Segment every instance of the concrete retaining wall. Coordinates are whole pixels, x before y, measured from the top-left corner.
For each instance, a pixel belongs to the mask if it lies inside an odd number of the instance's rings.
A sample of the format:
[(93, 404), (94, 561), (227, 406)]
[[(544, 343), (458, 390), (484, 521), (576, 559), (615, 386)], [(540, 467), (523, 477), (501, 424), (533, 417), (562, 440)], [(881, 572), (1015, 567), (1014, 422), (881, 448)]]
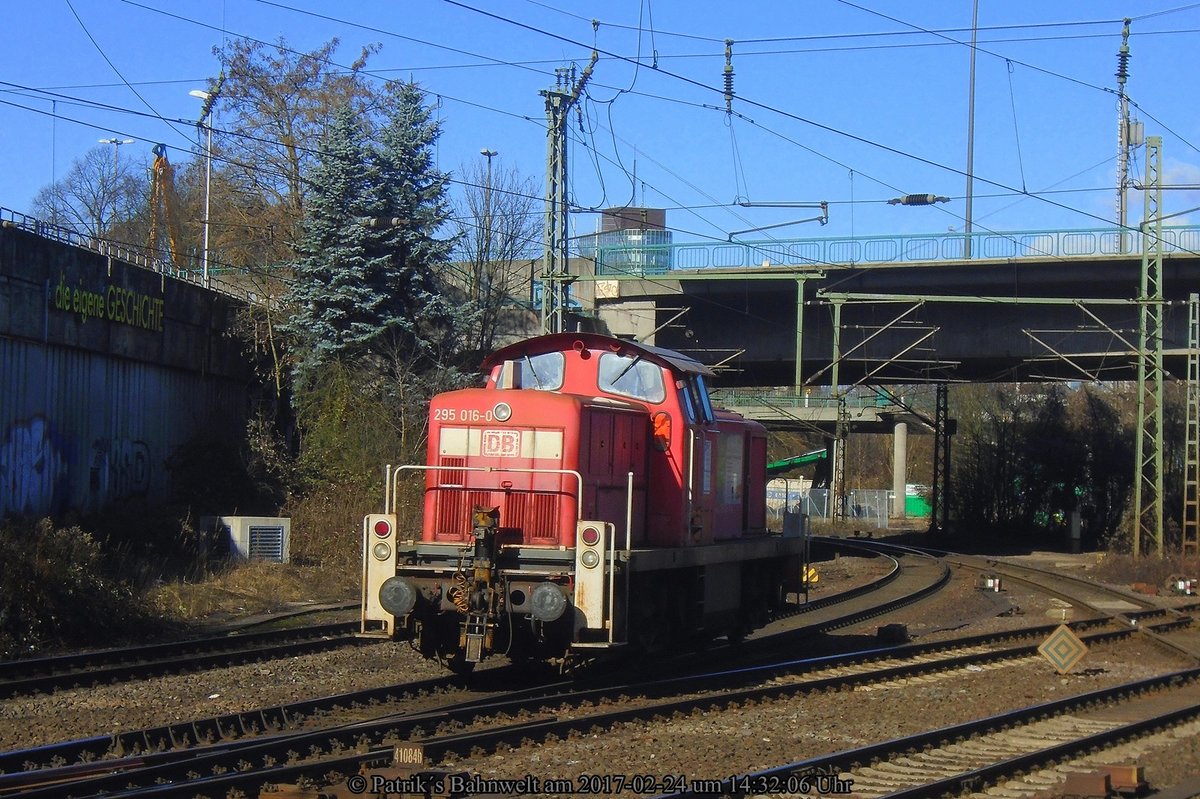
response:
[(166, 499), (169, 485), (165, 462), (180, 445), (198, 435), (243, 435), (252, 372), (238, 342), (227, 333), (238, 305), (223, 295), (13, 227), (0, 227), (0, 514), (58, 514), (70, 510), (95, 511), (112, 502), (137, 497), (154, 503)]

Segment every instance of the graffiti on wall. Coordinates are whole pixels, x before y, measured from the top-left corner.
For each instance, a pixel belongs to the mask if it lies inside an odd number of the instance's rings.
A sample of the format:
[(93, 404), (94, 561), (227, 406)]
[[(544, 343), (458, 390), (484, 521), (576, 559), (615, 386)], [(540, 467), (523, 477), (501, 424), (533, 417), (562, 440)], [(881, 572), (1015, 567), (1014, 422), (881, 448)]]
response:
[(69, 486), (66, 454), (51, 425), (44, 417), (36, 416), (29, 420), (15, 423), (8, 428), (0, 452), (0, 516), (11, 514), (40, 514), (54, 511), (66, 501)]
[(124, 439), (98, 439), (93, 442), (90, 461), (89, 489), (92, 503), (98, 506), (110, 501), (145, 495), (149, 491), (151, 479), (150, 448), (145, 441)]
[[(0, 515), (39, 515), (59, 512), (72, 504), (71, 447), (43, 415), (9, 425), (0, 444)], [(149, 445), (143, 440), (100, 438), (93, 442), (86, 465), (90, 468), (86, 508), (96, 510), (113, 501), (148, 495), (153, 475)], [(82, 486), (75, 485), (75, 492), (81, 491)]]

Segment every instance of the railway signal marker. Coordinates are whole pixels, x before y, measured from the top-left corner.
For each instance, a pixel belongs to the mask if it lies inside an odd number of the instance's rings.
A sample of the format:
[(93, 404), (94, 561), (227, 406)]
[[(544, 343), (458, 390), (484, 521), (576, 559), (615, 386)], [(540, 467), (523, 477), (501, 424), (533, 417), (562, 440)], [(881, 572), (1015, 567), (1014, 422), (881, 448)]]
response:
[(1061, 625), (1038, 647), (1038, 652), (1061, 674), (1068, 674), (1088, 652), (1086, 645), (1065, 625)]

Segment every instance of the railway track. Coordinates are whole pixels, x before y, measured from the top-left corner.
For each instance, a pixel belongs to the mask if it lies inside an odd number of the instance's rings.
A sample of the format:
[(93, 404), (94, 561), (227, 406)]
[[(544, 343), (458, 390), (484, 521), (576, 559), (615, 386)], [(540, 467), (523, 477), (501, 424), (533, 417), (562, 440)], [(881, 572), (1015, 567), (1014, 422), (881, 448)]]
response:
[[(1055, 788), (1066, 774), (1090, 767), (1101, 759), (1094, 752), (1144, 735), (1185, 726), (1200, 732), (1200, 669), (1192, 669), (1028, 707), (941, 729), (797, 762), (767, 770), (734, 776), (723, 783), (720, 792), (728, 796), (797, 794), (824, 789), (820, 793), (852, 793), (864, 799), (886, 796), (895, 799), (975, 794), (1006, 780), (1004, 796), (1014, 797), (1023, 786), (1028, 793)], [(661, 794), (673, 797), (702, 796), (708, 793), (689, 790)], [(1170, 692), (1169, 702), (1163, 703), (1161, 694)], [(1121, 702), (1121, 713), (1110, 710)], [(1154, 702), (1143, 695), (1153, 693)]]
[[(938, 558), (944, 563), (983, 574), (1000, 576), (1006, 581), (1022, 583), (1037, 591), (1056, 598), (1064, 603), (1064, 619), (1072, 608), (1085, 610), (1089, 619), (1112, 619), (1135, 627), (1147, 620), (1166, 616), (1182, 620), (1188, 618), (1187, 614), (1200, 610), (1200, 602), (1173, 608), (1163, 608), (1149, 598), (1127, 591), (1099, 584), (1077, 576), (995, 558), (970, 556), (929, 548), (893, 544), (881, 541), (862, 542), (856, 541), (856, 545), (865, 550), (891, 554), (916, 553)], [(1200, 650), (1183, 645), (1157, 630), (1144, 630), (1145, 635), (1159, 645), (1194, 661), (1200, 661)], [(816, 539), (826, 543), (836, 544), (840, 539)], [(1171, 631), (1176, 626), (1167, 626), (1164, 631)]]
[[(18, 772), (65, 769), (77, 778), (79, 772), (106, 768), (132, 759), (139, 761), (149, 755), (251, 740), (257, 736), (297, 731), (312, 725), (317, 717), (348, 712), (360, 717), (381, 706), (418, 706), (457, 697), (469, 705), (487, 696), (489, 672), (482, 672), (473, 679), (474, 700), (459, 677), (449, 677), (351, 693), (116, 734), (73, 740), (29, 749), (0, 753), (0, 792), (8, 793), (27, 783)], [(830, 629), (849, 624), (876, 613), (917, 600), (945, 583), (944, 570), (930, 568), (928, 557), (916, 576), (903, 568), (897, 559), (887, 556), (891, 562), (886, 574), (869, 584), (811, 604), (799, 612), (807, 623), (803, 630)], [(744, 644), (736, 653), (712, 653), (716, 658), (729, 657), (736, 659), (754, 652), (765, 658), (771, 635)], [(537, 685), (524, 692), (528, 698), (565, 690), (566, 682), (545, 684), (543, 674)], [(696, 663), (692, 655), (674, 662), (667, 660), (654, 665), (655, 673), (678, 673), (682, 663)], [(873, 603), (867, 596), (878, 596)]]
[[(337, 771), (346, 776), (364, 766), (378, 765), (391, 759), (390, 741), (404, 741), (409, 757), (427, 761), (555, 736), (559, 738), (633, 721), (718, 710), (750, 702), (776, 701), (807, 692), (837, 690), (1033, 657), (1046, 627), (1028, 631), (1020, 643), (1000, 639), (1013, 636), (975, 636), (958, 642), (908, 646), (853, 655), (804, 660), (636, 683), (594, 687), (542, 686), (519, 695), (461, 701), (416, 712), (377, 707), (375, 716), (329, 727), (262, 734), (243, 740), (229, 740), (162, 751), (141, 751), (124, 757), (0, 776), (0, 796), (19, 792), (27, 799), (62, 796), (66, 785), (81, 796), (103, 791), (115, 796), (224, 796), (228, 790), (255, 791), (263, 784), (315, 778)], [(1109, 627), (1080, 634), (1093, 643), (1131, 636), (1133, 630)]]
[[(765, 663), (714, 673), (667, 676), (635, 682), (539, 683), (520, 692), (482, 696), (468, 692), (456, 677), (353, 694), (92, 740), (90, 749), (75, 741), (75, 751), (50, 747), (0, 754), (0, 770), (25, 769), (23, 773), (0, 774), (0, 796), (47, 797), (103, 793), (113, 796), (224, 796), (231, 790), (253, 795), (265, 784), (333, 782), (327, 796), (349, 795), (336, 782), (360, 770), (384, 767), (393, 760), (397, 741), (407, 759), (428, 762), (612, 729), (629, 722), (650, 722), (683, 714), (719, 713), (728, 708), (781, 701), (810, 692), (862, 690), (901, 684), (921, 675), (948, 681), (956, 672), (998, 668), (1035, 660), (1038, 644), (1057, 624), (995, 635), (877, 649), (845, 655)], [(1141, 606), (1125, 613), (1097, 613), (1071, 625), (1089, 646), (1164, 631), (1191, 623), (1179, 613)], [(895, 563), (885, 576), (854, 594), (897, 593), (886, 598), (900, 606), (921, 599), (945, 581), (945, 565), (932, 563), (928, 553), (892, 553)], [(1072, 726), (1068, 717), (1057, 727), (1031, 727), (1034, 736), (1056, 736), (1055, 751), (1068, 758), (1073, 741), (1114, 729), (1116, 738), (1158, 725), (1180, 723), (1187, 714), (1145, 721), (1142, 729), (1110, 722), (1105, 730)], [(797, 632), (837, 628), (886, 611), (851, 607), (853, 598), (796, 614), (804, 623)], [(1200, 675), (1191, 669), (1159, 682), (1143, 681), (1126, 686), (1128, 694), (1151, 690), (1164, 692), (1192, 684)], [(768, 631), (744, 643), (741, 662), (769, 656), (773, 644), (793, 633)], [(870, 762), (879, 768), (859, 774), (826, 769), (826, 780), (857, 780), (855, 789), (871, 790), (869, 779), (891, 768), (883, 755)], [(935, 773), (932, 761), (916, 766), (899, 762), (897, 770), (924, 773), (905, 795), (935, 796), (943, 788), (925, 788)], [(1000, 739), (973, 745), (987, 763), (1006, 759)], [(965, 761), (948, 779), (983, 780), (981, 765)], [(1079, 698), (1079, 707), (1115, 700), (1094, 692)], [(739, 777), (787, 779), (783, 768)], [(986, 736), (961, 725), (955, 734)], [(1019, 769), (1046, 761), (1042, 752)], [(743, 781), (741, 787), (764, 787), (770, 783)], [(895, 792), (886, 781), (875, 795)], [(1049, 704), (1026, 710), (1044, 716)], [(721, 791), (740, 796), (734, 782)], [(1099, 737), (1078, 746), (1100, 746)], [(803, 761), (810, 774), (816, 761)], [(905, 739), (909, 749), (920, 736)], [(497, 685), (510, 679), (497, 673)]]
[[(431, 697), (462, 696), (473, 700), (497, 694), (503, 681), (512, 678), (510, 669), (498, 677), (490, 670), (477, 673), (470, 681), (451, 675), (423, 681), (386, 686), (119, 733), (72, 740), (28, 749), (0, 752), (0, 774), (183, 748), (205, 743), (228, 742), (270, 732), (302, 729), (315, 717), (343, 710), (358, 713), (384, 705), (410, 705), (415, 701), (427, 704)], [(790, 648), (795, 640), (827, 630), (840, 628), (919, 600), (943, 586), (948, 574), (927, 556), (920, 556), (920, 565), (906, 570), (896, 557), (855, 549), (860, 554), (884, 557), (889, 561), (885, 573), (867, 584), (805, 605), (772, 625), (772, 631), (760, 631), (736, 648), (726, 647), (709, 652), (705, 662), (708, 669), (745, 664), (780, 656), (778, 651)], [(641, 670), (640, 678), (650, 680), (695, 672), (695, 656), (689, 654), (674, 658), (664, 658)], [(545, 674), (534, 676), (542, 694), (564, 689), (569, 680), (545, 682)], [(780, 630), (797, 619), (804, 621), (803, 627)], [(867, 661), (880, 655), (868, 651), (860, 656)], [(930, 645), (931, 652), (941, 646)]]
[(243, 632), (180, 641), (45, 657), (0, 662), (0, 698), (35, 692), (49, 692), (58, 689), (143, 678), (167, 672), (192, 670), (276, 657), (284, 657), (363, 643), (364, 639), (354, 636), (360, 627), (356, 621), (258, 632)]

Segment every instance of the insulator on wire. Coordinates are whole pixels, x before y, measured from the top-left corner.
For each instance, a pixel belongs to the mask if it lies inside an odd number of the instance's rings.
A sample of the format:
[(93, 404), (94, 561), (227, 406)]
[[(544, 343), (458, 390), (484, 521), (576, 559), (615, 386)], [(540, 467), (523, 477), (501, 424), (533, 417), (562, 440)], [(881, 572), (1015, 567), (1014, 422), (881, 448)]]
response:
[(1131, 20), (1127, 17), (1124, 21), (1124, 26), (1122, 34), (1122, 42), (1118, 54), (1118, 69), (1114, 76), (1118, 79), (1119, 86), (1123, 87), (1128, 77), (1128, 63), (1131, 56), (1128, 42), (1130, 31), (1130, 27)]
[(931, 205), (937, 203), (945, 203), (949, 202), (949, 197), (942, 196), (931, 194), (910, 194), (888, 200), (888, 204), (896, 204), (910, 206)]
[(734, 71), (732, 65), (732, 48), (733, 40), (727, 39), (725, 42), (725, 55), (726, 61), (723, 72), (724, 82), (724, 95), (727, 114), (732, 112), (732, 101), (734, 94)]
[(1128, 62), (1131, 56), (1130, 53), (1123, 49), (1123, 51), (1118, 53), (1118, 69), (1115, 75), (1122, 84), (1128, 79)]

